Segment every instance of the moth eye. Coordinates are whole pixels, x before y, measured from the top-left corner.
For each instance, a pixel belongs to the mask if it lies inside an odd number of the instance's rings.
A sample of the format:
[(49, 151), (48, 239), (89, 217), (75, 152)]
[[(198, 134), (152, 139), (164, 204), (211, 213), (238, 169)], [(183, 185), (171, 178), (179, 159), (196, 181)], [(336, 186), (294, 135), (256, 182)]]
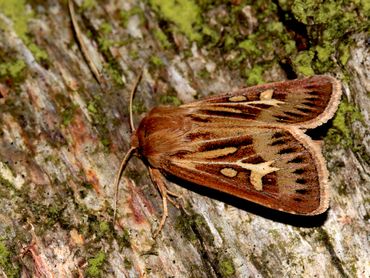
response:
[(278, 152), (278, 154), (286, 154), (295, 152), (296, 151), (292, 148), (285, 148), (287, 149), (283, 149)]
[(302, 184), (306, 184), (308, 182), (304, 179), (300, 178), (298, 179), (296, 179), (296, 183)]
[(293, 159), (288, 161), (288, 163), (301, 163), (305, 160), (301, 157), (297, 157)]
[(297, 174), (302, 174), (306, 171), (303, 169), (297, 169), (292, 173)]

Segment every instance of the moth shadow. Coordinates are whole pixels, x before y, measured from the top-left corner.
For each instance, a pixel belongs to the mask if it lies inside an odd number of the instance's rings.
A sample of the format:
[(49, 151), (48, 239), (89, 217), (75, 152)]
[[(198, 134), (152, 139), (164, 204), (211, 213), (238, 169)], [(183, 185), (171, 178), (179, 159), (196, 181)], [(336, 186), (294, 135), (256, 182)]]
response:
[(318, 227), (323, 225), (327, 218), (328, 213), (326, 212), (319, 215), (312, 216), (296, 215), (268, 208), (258, 204), (219, 191), (192, 183), (183, 180), (173, 176), (166, 177), (167, 179), (172, 182), (177, 184), (187, 189), (199, 194), (225, 203), (226, 204), (256, 215), (278, 222), (286, 224), (297, 227), (309, 228)]
[(323, 139), (327, 134), (329, 130), (333, 125), (333, 119), (330, 119), (329, 121), (319, 126), (312, 129), (309, 129), (304, 132), (314, 140), (323, 140)]

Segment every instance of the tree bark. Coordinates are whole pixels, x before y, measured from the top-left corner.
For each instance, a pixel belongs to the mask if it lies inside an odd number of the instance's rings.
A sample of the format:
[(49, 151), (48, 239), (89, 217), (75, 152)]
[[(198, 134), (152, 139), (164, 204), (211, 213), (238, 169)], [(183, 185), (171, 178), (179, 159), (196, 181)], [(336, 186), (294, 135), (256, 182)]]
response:
[[(306, 277), (370, 277), (369, 257), (370, 121), (370, 66), (369, 43), (366, 31), (366, 18), (369, 14), (365, 4), (329, 4), (325, 19), (320, 18), (322, 6), (305, 6), (299, 1), (265, 1), (249, 4), (245, 1), (216, 1), (212, 3), (187, 0), (175, 1), (75, 1), (76, 18), (87, 53), (82, 52), (71, 19), (66, 1), (0, 1), (0, 276), (9, 277)], [(130, 159), (120, 184), (117, 224), (113, 228), (114, 181), (120, 162), (130, 145), (130, 133), (128, 107), (130, 92), (141, 69), (144, 73), (133, 106), (136, 127), (145, 113), (157, 105), (185, 103), (207, 95), (225, 92), (237, 87), (325, 72), (342, 80), (344, 95), (335, 119), (312, 132), (314, 139), (324, 139), (324, 152), (330, 173), (331, 209), (318, 217), (289, 216), (223, 195), (190, 186), (185, 183), (166, 181), (170, 190), (182, 196), (183, 210), (169, 204), (169, 216), (159, 236), (151, 238), (162, 216), (162, 199), (151, 181), (145, 163), (134, 157)], [(98, 69), (94, 74), (89, 61)]]

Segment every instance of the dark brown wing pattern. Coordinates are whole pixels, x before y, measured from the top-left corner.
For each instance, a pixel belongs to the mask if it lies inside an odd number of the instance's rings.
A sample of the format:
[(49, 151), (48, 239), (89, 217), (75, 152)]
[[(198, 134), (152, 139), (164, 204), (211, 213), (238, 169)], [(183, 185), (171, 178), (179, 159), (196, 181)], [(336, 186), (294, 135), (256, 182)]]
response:
[(168, 157), (163, 165), (164, 171), (188, 181), (228, 193), (271, 208), (297, 214), (308, 215), (319, 214), (326, 210), (328, 206), (327, 172), (319, 147), (297, 129), (264, 127), (232, 128), (218, 126), (216, 129), (207, 129), (207, 139), (195, 139), (194, 134), (188, 134), (194, 138), (189, 144), (195, 149), (191, 152), (177, 152)]
[(249, 120), (273, 124), (295, 125), (305, 129), (309, 128), (313, 128), (325, 122), (332, 117), (338, 106), (341, 94), (341, 89), (339, 81), (329, 76), (314, 76), (309, 78), (298, 80), (279, 82), (239, 89), (227, 94), (209, 98), (199, 101), (184, 105), (182, 106), (195, 109), (194, 115), (204, 119), (209, 118), (226, 117), (237, 120)]

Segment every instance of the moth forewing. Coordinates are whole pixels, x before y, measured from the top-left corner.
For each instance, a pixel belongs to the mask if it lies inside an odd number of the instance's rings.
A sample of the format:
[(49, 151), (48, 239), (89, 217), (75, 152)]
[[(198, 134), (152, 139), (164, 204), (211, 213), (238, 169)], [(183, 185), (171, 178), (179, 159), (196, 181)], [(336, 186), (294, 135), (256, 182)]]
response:
[(212, 97), (184, 105), (184, 107), (191, 107), (195, 109), (194, 114), (203, 117), (227, 117), (243, 121), (250, 120), (257, 124), (261, 122), (273, 124), (294, 125), (298, 126), (303, 129), (307, 129), (316, 127), (326, 122), (332, 117), (336, 110), (340, 100), (341, 94), (341, 86), (339, 81), (332, 77), (325, 75), (320, 75), (302, 79), (278, 82), (254, 86), (235, 90), (231, 93)]
[[(150, 168), (156, 169), (153, 181), (157, 182), (159, 173), (176, 176), (184, 180), (221, 191), (268, 207), (290, 213), (305, 215), (317, 215), (327, 210), (329, 202), (328, 183), (328, 174), (320, 148), (304, 133), (305, 129), (315, 127), (329, 120), (337, 109), (341, 93), (339, 81), (329, 76), (314, 76), (300, 80), (286, 81), (245, 88), (222, 95), (183, 105), (177, 108), (167, 107), (155, 107), (141, 122), (133, 136), (131, 144), (148, 163)], [(163, 198), (163, 183), (160, 189)]]
[(320, 193), (319, 198), (319, 204), (316, 209), (306, 215), (317, 215), (322, 213), (326, 211), (329, 207), (330, 192), (329, 191), (329, 174), (326, 165), (325, 159), (322, 154), (320, 142), (314, 142), (310, 137), (303, 133), (298, 129), (292, 127), (291, 132), (295, 138), (305, 145), (308, 150), (312, 153), (313, 162), (316, 166), (319, 185), (318, 183)]

